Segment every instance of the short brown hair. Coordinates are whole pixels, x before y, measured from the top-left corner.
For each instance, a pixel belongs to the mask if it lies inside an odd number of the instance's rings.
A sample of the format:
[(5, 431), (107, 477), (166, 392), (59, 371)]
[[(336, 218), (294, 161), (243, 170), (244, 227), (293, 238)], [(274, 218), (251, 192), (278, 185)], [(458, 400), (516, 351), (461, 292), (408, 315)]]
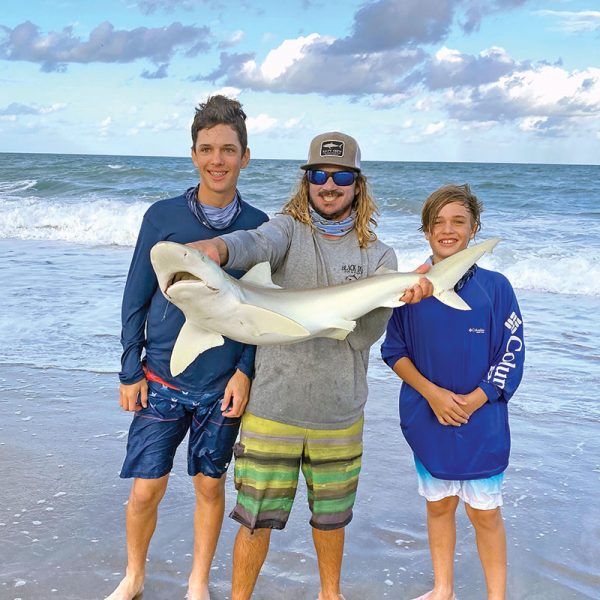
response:
[(209, 129), (217, 125), (222, 124), (231, 126), (236, 132), (242, 149), (242, 154), (244, 154), (247, 148), (247, 144), (246, 115), (239, 101), (228, 98), (222, 95), (216, 95), (208, 98), (206, 102), (200, 104), (195, 110), (195, 116), (191, 127), (192, 143), (192, 149), (194, 149), (197, 139), (198, 132), (203, 129)]
[(481, 229), (481, 224), (480, 217), (483, 210), (483, 205), (471, 191), (469, 185), (465, 183), (462, 185), (452, 184), (444, 185), (430, 195), (426, 200), (423, 205), (421, 213), (421, 226), (419, 230), (429, 234), (441, 209), (448, 204), (455, 202), (461, 202), (470, 213), (473, 225), (475, 225), (475, 233)]

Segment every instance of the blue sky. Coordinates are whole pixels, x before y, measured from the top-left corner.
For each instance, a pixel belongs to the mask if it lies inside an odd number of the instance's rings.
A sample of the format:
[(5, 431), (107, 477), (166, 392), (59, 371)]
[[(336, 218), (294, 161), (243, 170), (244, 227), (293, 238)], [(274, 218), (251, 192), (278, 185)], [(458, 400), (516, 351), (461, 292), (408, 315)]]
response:
[(240, 99), (248, 115), (249, 141), (253, 157), (303, 159), (311, 137), (326, 130), (341, 130), (358, 138), (365, 160), (600, 163), (600, 0), (247, 0), (104, 0), (95, 2), (68, 0), (24, 1), (4, 0), (0, 17), (0, 151), (186, 156), (191, 142), (189, 130), (195, 104), (218, 92)]

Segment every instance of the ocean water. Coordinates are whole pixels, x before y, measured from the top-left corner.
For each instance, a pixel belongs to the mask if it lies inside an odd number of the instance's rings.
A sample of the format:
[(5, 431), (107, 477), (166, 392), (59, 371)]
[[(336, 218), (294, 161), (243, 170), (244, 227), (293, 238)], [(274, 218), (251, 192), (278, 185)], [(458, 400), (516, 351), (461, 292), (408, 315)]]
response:
[[(515, 598), (600, 598), (600, 516), (595, 499), (600, 491), (600, 341), (600, 166), (512, 164), (366, 162), (363, 166), (380, 209), (378, 235), (397, 250), (400, 270), (411, 270), (425, 260), (428, 246), (418, 229), (420, 206), (429, 193), (444, 183), (468, 183), (485, 205), (479, 239), (502, 237), (493, 255), (482, 258), (480, 265), (502, 271), (513, 283), (523, 311), (527, 346), (527, 361), (523, 383), (510, 405), (513, 422), (513, 457), (507, 480), (509, 555), (522, 569), (511, 583)], [(0, 392), (12, 390), (5, 373), (63, 373), (66, 381), (88, 375), (106, 378), (113, 375), (116, 391), (120, 352), (119, 335), (121, 293), (142, 216), (153, 201), (180, 193), (198, 180), (189, 158), (13, 154), (0, 154), (0, 267), (2, 274), (0, 325)], [(377, 491), (376, 485), (363, 490), (357, 507), (366, 511), (354, 528), (358, 542), (349, 542), (348, 553), (360, 552), (359, 569), (375, 569), (383, 557), (388, 567), (381, 575), (384, 593), (366, 598), (395, 597), (390, 586), (412, 581), (411, 564), (427, 575), (429, 571), (420, 502), (414, 492), (414, 518), (422, 519), (416, 527), (390, 517), (389, 505), (395, 502), (393, 486)], [(378, 357), (378, 345), (372, 350), (370, 372), (371, 398), (367, 413), (365, 482), (390, 478), (396, 453), (408, 474), (411, 459), (398, 431), (395, 405), (399, 384)], [(299, 179), (299, 161), (252, 160), (239, 181), (243, 199), (275, 215)], [(399, 564), (401, 550), (407, 557), (412, 543), (421, 547), (405, 566)], [(382, 429), (394, 440), (393, 450), (377, 442)], [(387, 549), (371, 556), (366, 549), (374, 538)], [(465, 589), (460, 598), (478, 598)], [(114, 402), (112, 391), (103, 402)]]
[[(0, 364), (110, 372), (119, 371), (119, 311), (123, 283), (143, 213), (155, 200), (176, 195), (197, 181), (191, 161), (184, 158), (3, 154), (0, 163), (0, 264), (4, 273), (3, 310), (0, 319)], [(600, 353), (598, 345), (600, 294), (600, 166), (439, 163), (397, 163), (371, 162), (364, 166), (380, 209), (378, 235), (397, 250), (400, 270), (411, 270), (427, 257), (427, 244), (418, 230), (420, 206), (429, 193), (447, 182), (468, 182), (485, 206), (479, 239), (500, 236), (503, 241), (480, 264), (503, 272), (511, 281), (522, 301), (530, 354), (525, 384), (540, 385), (540, 396), (546, 396), (539, 377), (531, 376), (538, 371), (569, 388), (569, 397), (578, 389), (578, 407), (564, 407), (563, 399), (549, 400), (552, 408), (598, 417), (600, 405), (589, 392), (600, 379)], [(288, 198), (299, 177), (298, 161), (253, 160), (241, 176), (240, 189), (244, 198), (273, 215)], [(528, 410), (549, 410), (548, 399), (541, 397)]]

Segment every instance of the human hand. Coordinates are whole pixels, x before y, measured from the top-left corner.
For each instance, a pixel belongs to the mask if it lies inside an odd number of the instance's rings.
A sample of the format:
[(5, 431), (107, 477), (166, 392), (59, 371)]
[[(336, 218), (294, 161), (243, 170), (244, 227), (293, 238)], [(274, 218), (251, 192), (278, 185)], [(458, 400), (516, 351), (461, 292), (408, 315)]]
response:
[(482, 389), (478, 387), (470, 393), (465, 395), (455, 395), (459, 398), (464, 401), (464, 411), (470, 416), (477, 410), (486, 403), (488, 399), (485, 393)]
[[(428, 297), (432, 296), (433, 292), (433, 284), (426, 278), (422, 276), (417, 284), (406, 290), (400, 300), (407, 304), (415, 304)], [(423, 274), (430, 270), (430, 265), (424, 264), (416, 268), (415, 272)]]
[(468, 422), (471, 413), (467, 412), (465, 408), (467, 404), (463, 397), (439, 386), (433, 386), (430, 392), (426, 398), (429, 404), (440, 424), (445, 425), (459, 426)]
[(219, 265), (224, 264), (227, 260), (228, 253), (226, 244), (219, 238), (213, 238), (208, 240), (201, 240), (185, 244), (191, 247), (202, 252)]
[(133, 384), (120, 384), (120, 405), (123, 410), (136, 412), (147, 407), (148, 387), (146, 379), (145, 378)]
[(238, 417), (242, 415), (245, 409), (249, 399), (249, 395), (251, 384), (251, 379), (244, 373), (237, 368), (235, 372), (228, 382), (224, 392), (224, 396), (221, 405), (221, 411), (224, 416), (229, 418)]

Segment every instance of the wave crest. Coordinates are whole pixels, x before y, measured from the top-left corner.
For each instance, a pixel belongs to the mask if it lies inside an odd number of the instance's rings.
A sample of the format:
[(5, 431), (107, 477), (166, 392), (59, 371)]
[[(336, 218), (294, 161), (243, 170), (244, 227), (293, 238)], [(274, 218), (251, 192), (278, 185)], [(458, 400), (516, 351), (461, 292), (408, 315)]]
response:
[(151, 203), (138, 201), (127, 205), (119, 201), (103, 200), (91, 200), (74, 204), (52, 203), (38, 199), (29, 198), (18, 202), (12, 202), (0, 199), (0, 237), (7, 238), (50, 240), (89, 244), (133, 246), (136, 241), (142, 218)]

